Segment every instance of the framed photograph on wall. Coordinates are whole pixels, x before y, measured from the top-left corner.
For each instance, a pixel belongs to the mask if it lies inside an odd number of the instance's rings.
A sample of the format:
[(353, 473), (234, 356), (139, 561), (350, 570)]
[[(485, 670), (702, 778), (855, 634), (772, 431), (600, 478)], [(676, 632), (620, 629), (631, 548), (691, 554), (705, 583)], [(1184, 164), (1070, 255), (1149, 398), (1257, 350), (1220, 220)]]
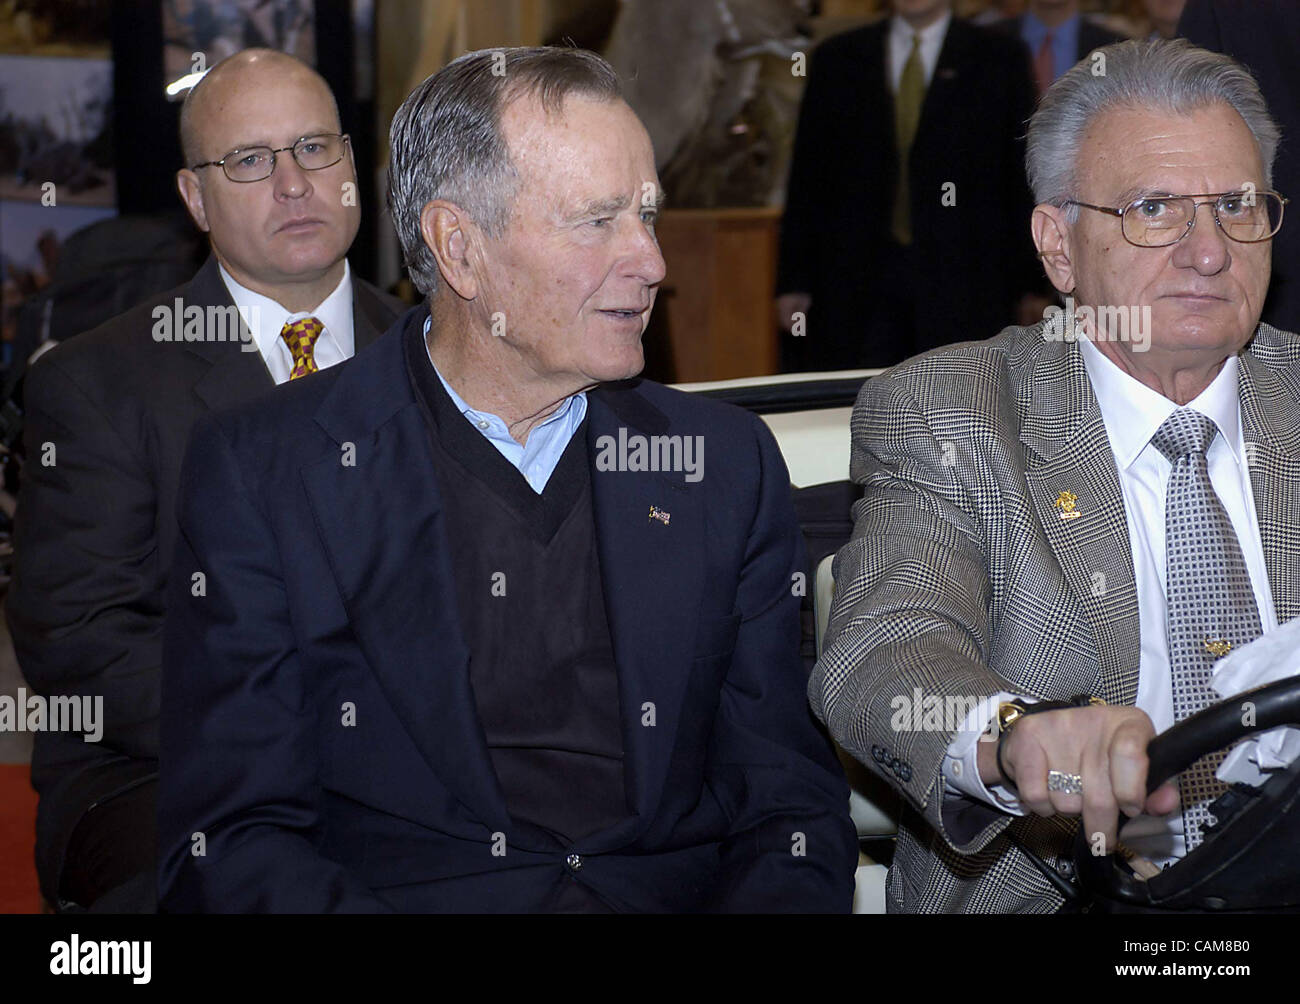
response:
[(250, 47), (272, 48), (288, 53), (313, 66), (316, 62), (316, 21), (314, 0), (162, 0), (162, 20), (165, 82), (169, 99), (179, 102), (192, 84), (195, 76), (235, 52)]
[(109, 32), (110, 0), (0, 0), (0, 54), (103, 59), (110, 58)]
[(112, 65), (110, 60), (2, 55), (0, 59), (0, 199), (37, 201), (46, 206), (65, 205), (112, 206), (116, 203), (111, 135), (112, 119)]

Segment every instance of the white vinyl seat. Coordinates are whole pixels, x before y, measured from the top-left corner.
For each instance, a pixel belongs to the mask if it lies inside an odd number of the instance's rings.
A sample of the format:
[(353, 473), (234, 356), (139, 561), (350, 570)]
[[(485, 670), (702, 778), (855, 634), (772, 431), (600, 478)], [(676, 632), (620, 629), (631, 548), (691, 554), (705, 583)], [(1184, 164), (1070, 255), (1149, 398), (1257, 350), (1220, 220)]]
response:
[[(851, 407), (840, 405), (760, 414), (776, 439), (788, 469), (792, 485), (800, 489), (849, 479)], [(884, 782), (836, 745), (836, 750), (850, 784), (850, 814), (860, 839), (889, 839), (897, 833), (899, 796)], [(680, 389), (692, 392), (727, 391), (776, 384), (793, 384), (839, 378), (865, 379), (878, 373), (879, 369), (748, 378), (710, 383), (676, 385)], [(862, 853), (855, 877), (854, 913), (885, 913), (885, 867)], [(831, 555), (821, 561), (814, 574), (813, 595), (817, 655), (821, 654), (834, 592)]]
[(860, 863), (855, 872), (855, 891), (852, 912), (856, 914), (883, 914), (887, 913), (885, 885), (888, 870), (887, 866), (869, 861), (864, 863)]
[[(844, 767), (850, 786), (850, 814), (860, 838), (884, 838), (896, 835), (899, 797), (892, 789), (836, 744), (836, 751)], [(856, 875), (854, 913), (885, 913), (884, 882), (887, 868), (862, 855)], [(834, 555), (828, 555), (818, 565), (815, 575), (813, 600), (817, 653), (821, 655), (834, 593), (833, 567)]]

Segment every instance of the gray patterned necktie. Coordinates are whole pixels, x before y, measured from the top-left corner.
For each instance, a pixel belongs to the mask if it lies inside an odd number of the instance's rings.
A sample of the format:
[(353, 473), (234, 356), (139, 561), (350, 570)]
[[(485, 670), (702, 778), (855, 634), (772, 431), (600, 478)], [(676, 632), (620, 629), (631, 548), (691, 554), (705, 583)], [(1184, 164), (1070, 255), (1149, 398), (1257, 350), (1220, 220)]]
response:
[[(1260, 619), (1248, 573), (1237, 536), (1208, 476), (1206, 452), (1218, 431), (1212, 420), (1186, 407), (1173, 412), (1150, 440), (1174, 466), (1167, 485), (1166, 530), (1167, 633), (1175, 721), (1181, 721), (1217, 700), (1209, 685), (1215, 661), (1229, 650), (1246, 644), (1261, 634)], [(1207, 806), (1227, 789), (1214, 775), (1225, 754), (1221, 751), (1202, 757), (1179, 777), (1187, 852), (1193, 850), (1203, 839), (1202, 826), (1213, 819)]]

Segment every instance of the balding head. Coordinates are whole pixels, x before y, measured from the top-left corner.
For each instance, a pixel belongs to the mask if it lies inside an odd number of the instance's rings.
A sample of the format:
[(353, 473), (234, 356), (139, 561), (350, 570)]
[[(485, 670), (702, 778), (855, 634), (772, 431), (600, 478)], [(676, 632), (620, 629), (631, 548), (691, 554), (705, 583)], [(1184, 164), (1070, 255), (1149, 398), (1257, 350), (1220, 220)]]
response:
[(182, 106), (180, 117), (180, 137), (185, 165), (189, 166), (209, 159), (223, 157), (227, 150), (208, 150), (205, 145), (205, 130), (213, 112), (227, 103), (238, 100), (240, 95), (270, 88), (270, 93), (290, 79), (310, 81), (327, 96), (334, 111), (334, 131), (339, 129), (337, 103), (325, 80), (313, 69), (294, 57), (272, 49), (250, 48), (234, 54), (216, 64), (188, 93)]
[[(324, 79), (300, 61), (276, 51), (252, 49), (235, 54), (215, 66), (189, 94), (182, 113), (182, 133), (187, 166), (177, 173), (177, 188), (197, 226), (209, 235), (214, 254), (236, 282), (273, 299), (290, 311), (314, 309), (339, 283), (346, 269), (345, 256), (358, 229), (360, 217), (355, 169), (348, 140), (341, 133), (337, 105)], [(234, 160), (243, 162), (258, 155), (269, 158), (268, 174), (250, 181), (238, 170), (235, 179), (218, 163), (237, 150), (250, 152)], [(299, 162), (299, 143), (307, 153)], [(324, 164), (324, 160), (338, 153), (338, 159)]]

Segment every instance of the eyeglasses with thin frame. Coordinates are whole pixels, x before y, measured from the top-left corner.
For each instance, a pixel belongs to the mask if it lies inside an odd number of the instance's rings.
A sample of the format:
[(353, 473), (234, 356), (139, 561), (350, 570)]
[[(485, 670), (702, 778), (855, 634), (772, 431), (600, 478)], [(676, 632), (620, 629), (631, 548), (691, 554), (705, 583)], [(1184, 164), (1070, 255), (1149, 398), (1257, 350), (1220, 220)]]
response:
[(1182, 240), (1195, 226), (1197, 209), (1202, 205), (1210, 205), (1218, 228), (1232, 240), (1242, 243), (1257, 243), (1269, 240), (1281, 229), (1284, 207), (1290, 201), (1275, 191), (1241, 191), (1179, 196), (1147, 196), (1136, 199), (1125, 207), (1115, 208), (1068, 200), (1061, 205), (1075, 205), (1119, 217), (1123, 236), (1132, 245), (1148, 248), (1170, 246)]
[(290, 146), (279, 148), (256, 146), (229, 151), (222, 159), (193, 165), (190, 169), (195, 170), (212, 166), (220, 166), (227, 177), (235, 183), (251, 183), (266, 179), (273, 174), (278, 153), (289, 151), (298, 165), (305, 171), (321, 170), (337, 164), (343, 157), (346, 145), (350, 140), (349, 134), (319, 134), (300, 138)]

